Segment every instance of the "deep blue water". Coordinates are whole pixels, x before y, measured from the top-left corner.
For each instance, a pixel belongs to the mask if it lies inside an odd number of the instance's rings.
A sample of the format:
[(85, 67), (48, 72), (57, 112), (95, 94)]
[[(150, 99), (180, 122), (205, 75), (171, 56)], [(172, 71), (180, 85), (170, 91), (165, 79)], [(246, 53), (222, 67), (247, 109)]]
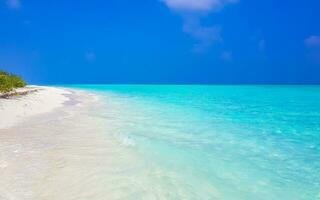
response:
[(179, 199), (272, 200), (315, 200), (320, 199), (320, 86), (196, 86), (152, 85), (69, 85), (65, 87), (84, 89), (98, 94), (105, 103), (97, 115), (114, 127), (105, 133), (117, 139), (119, 145), (123, 145), (138, 157), (135, 180), (136, 184), (131, 185), (142, 199)]

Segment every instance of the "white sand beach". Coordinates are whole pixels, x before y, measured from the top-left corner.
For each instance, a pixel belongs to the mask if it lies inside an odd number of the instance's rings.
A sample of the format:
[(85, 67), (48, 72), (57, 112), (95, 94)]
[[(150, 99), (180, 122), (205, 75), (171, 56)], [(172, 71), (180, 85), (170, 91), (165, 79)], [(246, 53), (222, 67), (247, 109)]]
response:
[[(118, 181), (109, 174), (117, 174), (119, 170), (124, 170), (116, 166), (131, 166), (123, 162), (130, 162), (129, 158), (121, 155), (122, 150), (114, 145), (104, 129), (108, 125), (98, 118), (90, 114), (90, 109), (95, 109), (94, 105), (98, 104), (96, 96), (82, 91), (45, 87), (37, 87), (38, 91), (24, 96), (0, 100), (0, 196), (0, 200), (37, 200), (106, 199), (113, 187), (120, 188), (119, 184), (125, 184), (123, 180)], [(118, 197), (126, 194), (120, 191)]]
[(62, 106), (64, 102), (66, 102), (70, 99), (66, 96), (71, 92), (66, 90), (52, 87), (29, 86), (24, 88), (16, 89), (18, 92), (31, 91), (36, 91), (29, 94), (17, 97), (13, 97), (9, 99), (0, 99), (0, 129), (7, 128), (12, 126), (30, 117), (41, 114), (49, 112), (57, 108)]

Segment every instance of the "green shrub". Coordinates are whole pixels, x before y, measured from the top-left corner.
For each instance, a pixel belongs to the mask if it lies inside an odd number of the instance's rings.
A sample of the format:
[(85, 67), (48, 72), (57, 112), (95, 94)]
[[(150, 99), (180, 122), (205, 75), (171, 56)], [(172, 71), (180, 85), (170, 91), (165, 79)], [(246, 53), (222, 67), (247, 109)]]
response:
[(26, 82), (20, 77), (12, 74), (7, 73), (3, 71), (0, 71), (0, 92), (8, 92), (13, 90), (13, 89), (26, 86)]
[(0, 76), (3, 75), (7, 75), (8, 77), (9, 74), (3, 71), (0, 71)]

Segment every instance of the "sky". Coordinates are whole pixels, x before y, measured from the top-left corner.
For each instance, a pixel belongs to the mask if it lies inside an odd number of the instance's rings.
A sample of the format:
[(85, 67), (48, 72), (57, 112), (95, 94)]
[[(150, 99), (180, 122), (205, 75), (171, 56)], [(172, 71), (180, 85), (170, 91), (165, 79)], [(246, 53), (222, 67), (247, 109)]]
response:
[(82, 1), (60, 0), (0, 0), (0, 69), (21, 75), (31, 84), (100, 84), (104, 83), (163, 84), (320, 84), (320, 0), (314, 0), (171, 0), (98, 0)]

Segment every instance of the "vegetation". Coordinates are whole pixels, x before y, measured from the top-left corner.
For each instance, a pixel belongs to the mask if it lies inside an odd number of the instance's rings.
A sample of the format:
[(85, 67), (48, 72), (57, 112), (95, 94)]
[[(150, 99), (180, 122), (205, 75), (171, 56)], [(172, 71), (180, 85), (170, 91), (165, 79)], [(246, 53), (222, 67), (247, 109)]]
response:
[(26, 86), (26, 82), (20, 77), (16, 75), (7, 73), (8, 72), (0, 71), (0, 93), (3, 93), (12, 91), (13, 89)]

